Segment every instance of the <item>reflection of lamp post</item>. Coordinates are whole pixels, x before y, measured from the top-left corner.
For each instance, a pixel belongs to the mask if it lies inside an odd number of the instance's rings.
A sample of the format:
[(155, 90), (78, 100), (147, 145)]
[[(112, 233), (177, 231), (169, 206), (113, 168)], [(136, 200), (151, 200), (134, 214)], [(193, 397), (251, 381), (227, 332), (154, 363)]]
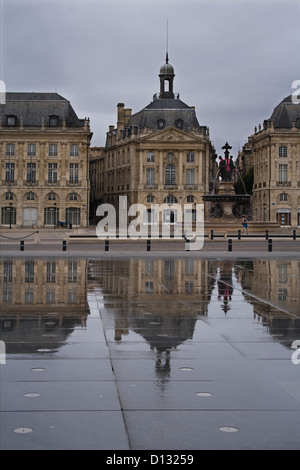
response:
[(56, 227), (56, 203), (54, 203), (54, 230)]

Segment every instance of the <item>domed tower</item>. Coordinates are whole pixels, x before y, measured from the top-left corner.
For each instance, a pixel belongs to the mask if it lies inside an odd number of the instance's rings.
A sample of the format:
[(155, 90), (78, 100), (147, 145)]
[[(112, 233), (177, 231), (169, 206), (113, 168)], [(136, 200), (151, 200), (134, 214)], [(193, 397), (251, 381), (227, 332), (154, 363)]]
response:
[(173, 66), (169, 63), (168, 53), (166, 53), (166, 63), (160, 68), (160, 72), (159, 76), (160, 80), (160, 98), (163, 99), (174, 99), (173, 86), (174, 76), (175, 78), (174, 70)]

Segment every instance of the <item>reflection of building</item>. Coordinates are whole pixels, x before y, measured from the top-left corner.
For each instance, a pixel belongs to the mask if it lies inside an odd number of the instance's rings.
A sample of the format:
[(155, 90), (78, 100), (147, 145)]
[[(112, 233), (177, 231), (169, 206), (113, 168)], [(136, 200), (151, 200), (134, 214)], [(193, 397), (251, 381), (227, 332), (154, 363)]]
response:
[[(134, 114), (121, 103), (118, 104), (117, 126), (110, 126), (104, 149), (94, 148), (90, 149), (91, 172), (101, 175), (98, 182), (93, 178), (95, 187), (91, 187), (95, 205), (102, 200), (113, 205), (118, 208), (119, 196), (127, 196), (129, 205), (136, 203), (144, 204), (148, 209), (144, 216), (145, 223), (156, 223), (155, 216), (151, 208), (151, 204), (169, 204), (173, 203), (186, 204), (202, 203), (201, 196), (209, 193), (209, 183), (212, 179), (210, 161), (213, 151), (209, 138), (209, 131), (207, 127), (199, 125), (194, 108), (187, 105), (179, 99), (179, 95), (173, 92), (174, 68), (169, 64), (167, 55), (165, 64), (161, 67), (159, 76), (160, 82), (160, 93), (154, 95), (152, 102), (140, 111)], [(167, 208), (161, 219), (166, 223), (175, 223), (177, 215), (175, 210), (170, 213)], [(195, 219), (195, 213), (192, 207), (190, 217)], [(100, 185), (102, 180), (103, 186), (101, 196)]]
[(38, 260), (0, 260), (0, 274), (1, 284), (0, 299), (1, 311), (0, 315), (1, 327), (1, 339), (8, 343), (10, 352), (13, 343), (21, 338), (44, 342), (40, 336), (49, 333), (48, 343), (61, 341), (67, 330), (59, 330), (61, 335), (52, 339), (50, 334), (63, 325), (70, 328), (76, 324), (84, 325), (88, 314), (86, 296), (86, 260)]
[(76, 226), (88, 226), (89, 189), (88, 170), (88, 152), (91, 136), (88, 120), (78, 119), (71, 105), (66, 99), (55, 93), (6, 93), (6, 104), (0, 106), (0, 152), (2, 165), (0, 175), (0, 183), (1, 225), (7, 226), (52, 227), (59, 221), (67, 222)]
[[(260, 317), (269, 326), (271, 333), (280, 335), (285, 338), (299, 339), (300, 320), (299, 297), (300, 288), (299, 265), (299, 261), (271, 260), (254, 260), (240, 263), (239, 270), (237, 269), (236, 273), (243, 290), (249, 294), (247, 301), (253, 305), (254, 313)], [(262, 302), (258, 299), (263, 299), (266, 301)]]
[(254, 166), (253, 211), (254, 220), (277, 222), (283, 225), (295, 227), (300, 226), (300, 105), (292, 102), (293, 97), (289, 96), (276, 106), (270, 118), (264, 121), (263, 127), (255, 128), (255, 133), (248, 139), (248, 143), (244, 146), (243, 151), (239, 156), (239, 167), (247, 171), (249, 167), (247, 161), (251, 161)]
[(193, 338), (195, 325), (199, 315), (207, 315), (208, 305), (215, 280), (207, 274), (212, 270), (211, 261), (190, 259), (182, 260), (161, 260), (147, 259), (145, 260), (130, 260), (114, 262), (108, 261), (96, 261), (90, 262), (89, 271), (89, 288), (94, 284), (102, 291), (104, 308), (113, 315), (115, 331), (114, 340), (118, 342), (124, 340), (124, 336), (128, 335), (130, 330), (144, 338), (155, 353), (155, 372), (161, 388), (169, 376), (171, 368), (171, 351), (189, 339)]
[[(188, 259), (184, 260), (159, 260), (148, 259), (144, 260), (121, 261), (116, 264), (112, 263), (95, 261), (90, 263), (89, 274), (89, 284), (94, 280), (100, 283), (104, 296), (108, 294), (106, 303), (107, 307), (115, 309), (114, 313), (116, 325), (115, 338), (119, 340), (122, 338), (122, 333), (127, 332), (129, 327), (138, 330), (141, 335), (149, 336), (149, 323), (153, 325), (150, 329), (152, 345), (168, 348), (176, 345), (188, 338), (192, 337), (195, 320), (198, 315), (206, 315), (214, 280), (207, 275), (211, 268), (209, 261)], [(110, 293), (116, 294), (118, 299), (112, 303)], [(126, 299), (126, 303), (122, 304), (122, 299)], [(129, 301), (130, 307), (129, 312), (127, 306)], [(174, 334), (171, 339), (170, 330)]]

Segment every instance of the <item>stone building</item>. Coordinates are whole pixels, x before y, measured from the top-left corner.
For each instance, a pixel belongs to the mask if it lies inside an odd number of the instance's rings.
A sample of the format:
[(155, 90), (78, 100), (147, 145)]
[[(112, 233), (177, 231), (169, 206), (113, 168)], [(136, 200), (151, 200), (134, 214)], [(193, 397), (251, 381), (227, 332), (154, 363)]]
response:
[(291, 95), (281, 101), (275, 108), (270, 118), (264, 121), (263, 126), (256, 127), (254, 134), (248, 138), (248, 142), (244, 147), (245, 152), (240, 155), (240, 160), (248, 169), (245, 159), (252, 162), (254, 166), (253, 209), (254, 220), (259, 221), (276, 222), (283, 226), (295, 228), (300, 226), (300, 104), (293, 103)]
[[(135, 114), (121, 102), (117, 106), (117, 125), (109, 127), (103, 154), (94, 158), (97, 153), (91, 148), (90, 159), (93, 163), (93, 172), (98, 172), (102, 174), (99, 178), (99, 187), (101, 181), (103, 185), (103, 192), (98, 192), (97, 200), (112, 204), (118, 211), (119, 196), (126, 196), (128, 207), (133, 204), (143, 204), (147, 209), (144, 215), (144, 223), (149, 224), (159, 223), (151, 207), (154, 203), (158, 205), (167, 204), (192, 204), (189, 217), (194, 220), (196, 216), (195, 209), (197, 203), (202, 205), (202, 195), (208, 194), (210, 182), (212, 178), (210, 160), (214, 152), (210, 140), (208, 127), (200, 125), (196, 117), (195, 108), (184, 103), (173, 90), (174, 70), (166, 54), (166, 64), (161, 67), (159, 75), (160, 85), (160, 92), (154, 95), (152, 102), (140, 111)], [(166, 224), (176, 223), (177, 217), (176, 211), (165, 209), (159, 221)]]
[(88, 225), (89, 215), (89, 193), (88, 150), (92, 136), (89, 125), (89, 120), (78, 118), (69, 101), (56, 93), (6, 93), (6, 103), (0, 105), (0, 148), (1, 162), (0, 183), (1, 225), (8, 227), (56, 227), (58, 220), (76, 226), (84, 227)]

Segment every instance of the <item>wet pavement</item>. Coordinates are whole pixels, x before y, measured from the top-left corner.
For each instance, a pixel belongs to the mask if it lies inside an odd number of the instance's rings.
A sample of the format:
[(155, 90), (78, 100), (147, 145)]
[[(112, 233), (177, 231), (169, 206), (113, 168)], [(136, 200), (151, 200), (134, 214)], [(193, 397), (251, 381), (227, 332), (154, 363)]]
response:
[(16, 257), (7, 255), (0, 260), (1, 291), (1, 339), (6, 348), (5, 363), (0, 364), (1, 420), (0, 449), (5, 450), (73, 450), (94, 449), (110, 451), (172, 450), (177, 451), (245, 449), (300, 449), (300, 351), (296, 350), (300, 342), (300, 260), (294, 257), (271, 259), (237, 257), (233, 252), (227, 259), (220, 251), (218, 258), (198, 259), (189, 253), (174, 257), (135, 257), (103, 259), (76, 257), (70, 253), (51, 258), (32, 256), (29, 252)]

